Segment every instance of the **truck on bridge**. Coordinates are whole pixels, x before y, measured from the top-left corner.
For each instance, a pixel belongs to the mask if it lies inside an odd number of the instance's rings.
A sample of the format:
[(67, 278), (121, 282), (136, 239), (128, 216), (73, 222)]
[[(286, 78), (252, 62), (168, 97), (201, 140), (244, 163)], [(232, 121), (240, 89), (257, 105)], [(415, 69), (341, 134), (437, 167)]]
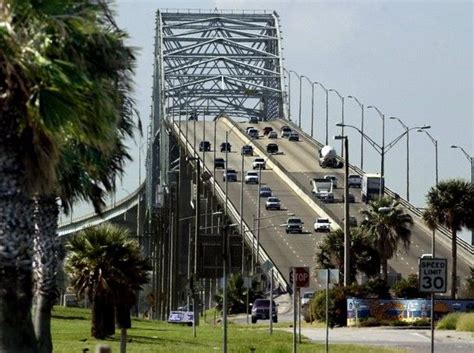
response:
[(341, 168), (343, 167), (343, 163), (337, 159), (337, 155), (335, 150), (332, 146), (326, 145), (319, 150), (319, 165), (323, 168), (328, 168), (326, 167), (335, 168)]
[(333, 184), (332, 180), (325, 178), (315, 178), (311, 180), (312, 190), (312, 194), (317, 198), (325, 202), (333, 202), (334, 200), (333, 189)]
[(367, 203), (371, 200), (375, 198), (379, 197), (379, 195), (383, 194), (384, 184), (384, 178), (379, 174), (364, 174), (362, 179), (361, 192), (361, 198), (363, 202)]

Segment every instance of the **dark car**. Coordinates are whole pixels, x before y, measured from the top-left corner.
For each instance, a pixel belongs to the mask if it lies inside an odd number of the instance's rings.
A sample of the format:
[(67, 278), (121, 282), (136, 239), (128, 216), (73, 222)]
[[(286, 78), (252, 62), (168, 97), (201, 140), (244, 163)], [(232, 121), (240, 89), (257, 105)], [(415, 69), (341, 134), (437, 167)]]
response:
[(220, 151), (223, 152), (231, 152), (231, 144), (227, 142), (228, 143), (225, 142), (221, 143), (220, 147)]
[(249, 123), (254, 124), (258, 123), (259, 121), (260, 120), (256, 117), (250, 117), (249, 119)]
[(214, 162), (214, 167), (217, 168), (225, 168), (225, 160), (222, 158), (216, 158)]
[(287, 219), (286, 228), (286, 233), (302, 233), (303, 231), (303, 223), (300, 218), (291, 217)]
[[(355, 196), (351, 193), (349, 193), (348, 196), (348, 202), (351, 203), (355, 203)], [(344, 202), (344, 196), (342, 196), (342, 202)]]
[(287, 126), (283, 126), (280, 131), (281, 131), (281, 135), (282, 139), (284, 137), (289, 137), (289, 136), (292, 131), (292, 129), (291, 128)]
[(199, 145), (199, 151), (204, 151), (204, 152), (212, 150), (211, 149), (211, 143), (208, 141), (201, 141)]
[(241, 154), (244, 155), (248, 155), (253, 156), (253, 147), (249, 145), (244, 145), (241, 150)]
[[(252, 306), (251, 315), (251, 320), (253, 324), (257, 323), (257, 320), (266, 320), (270, 319), (270, 299), (256, 299)], [(278, 318), (277, 305), (273, 300), (272, 305), (272, 319), (274, 323), (278, 323)]]
[(268, 135), (272, 130), (273, 132), (273, 128), (269, 126), (267, 126), (263, 128), (263, 134), (264, 136)]
[(268, 144), (266, 149), (268, 153), (273, 154), (278, 153), (279, 149), (278, 145), (275, 143), (271, 143), (269, 144)]
[(227, 169), (223, 174), (223, 182), (225, 182), (227, 177), (228, 182), (236, 182), (237, 180), (237, 172), (233, 169)]

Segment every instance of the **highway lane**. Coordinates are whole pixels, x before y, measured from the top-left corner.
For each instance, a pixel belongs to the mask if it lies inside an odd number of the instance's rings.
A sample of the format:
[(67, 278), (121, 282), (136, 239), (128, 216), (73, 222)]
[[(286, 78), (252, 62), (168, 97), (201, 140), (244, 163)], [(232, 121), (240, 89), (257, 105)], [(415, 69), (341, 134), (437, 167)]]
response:
[[(288, 139), (278, 138), (276, 141), (284, 153), (275, 157), (292, 177), (298, 181), (308, 195), (311, 195), (311, 191), (310, 180), (316, 177), (322, 177), (328, 174), (334, 174), (338, 177), (339, 188), (335, 190), (335, 198), (342, 201), (343, 186), (344, 176), (343, 169), (321, 168), (317, 160), (318, 152), (316, 145), (300, 135), (301, 140), (297, 142), (288, 141)], [(397, 271), (405, 275), (418, 272), (418, 265), (417, 260), (422, 254), (431, 253), (431, 233), (419, 224), (420, 220), (415, 218), (415, 224), (412, 229), (412, 243), (407, 253), (401, 248), (398, 253), (397, 257), (389, 261), (389, 265)], [(360, 195), (360, 190), (352, 188), (350, 191), (356, 198), (356, 203), (350, 205), (350, 214), (356, 216), (359, 222), (361, 221), (360, 211), (367, 206), (361, 202)], [(264, 126), (270, 126), (279, 133), (281, 126), (287, 124), (280, 120), (275, 120), (252, 125), (262, 131)], [(324, 204), (332, 212), (340, 219), (343, 219), (343, 203)], [(465, 260), (459, 257), (458, 262), (458, 275), (463, 278), (469, 274), (469, 267)], [(446, 247), (438, 243), (437, 250), (437, 256), (450, 259), (450, 250)], [(263, 150), (269, 141), (266, 137), (255, 141)], [(243, 128), (251, 125), (247, 124), (243, 124)], [(356, 173), (351, 170), (350, 173)]]
[[(257, 212), (257, 199), (261, 201), (260, 243), (288, 281), (288, 271), (290, 266), (313, 266), (317, 242), (321, 235), (316, 235), (311, 231), (314, 220), (317, 216), (311, 208), (272, 171), (267, 169), (262, 171), (262, 184), (268, 185), (272, 188), (273, 194), (281, 199), (284, 210), (278, 211), (265, 211), (265, 199), (257, 197), (258, 185), (244, 185), (244, 202), (243, 217), (249, 228), (255, 228), (252, 224)], [(225, 141), (225, 131), (230, 129), (221, 121), (217, 121), (217, 146), (214, 146), (214, 123), (207, 121), (204, 127), (202, 122), (196, 122), (196, 150), (205, 134), (207, 140), (211, 142), (211, 151), (206, 153), (200, 152), (199, 154), (202, 159), (205, 154), (205, 163), (212, 173), (214, 160), (214, 148), (217, 147), (216, 158), (225, 158), (225, 153), (220, 152), (219, 145)], [(240, 152), (241, 147), (244, 143), (233, 130), (229, 135), (229, 142), (232, 146), (232, 152), (227, 154), (229, 167), (238, 171), (238, 182), (228, 182), (228, 202), (232, 203), (236, 209), (240, 211), (241, 164), (242, 158)], [(285, 223), (290, 212), (301, 218), (304, 223), (304, 234), (286, 234), (284, 227), (279, 226)], [(256, 154), (252, 157), (248, 156), (244, 157), (244, 171), (252, 170), (252, 162), (258, 155)], [(194, 122), (188, 123), (188, 139), (192, 144), (194, 140)], [(225, 190), (225, 183), (222, 178), (223, 170), (216, 170), (216, 179), (219, 185)], [(320, 285), (313, 279), (311, 285), (311, 289), (319, 289)], [(180, 128), (185, 132), (185, 125)]]

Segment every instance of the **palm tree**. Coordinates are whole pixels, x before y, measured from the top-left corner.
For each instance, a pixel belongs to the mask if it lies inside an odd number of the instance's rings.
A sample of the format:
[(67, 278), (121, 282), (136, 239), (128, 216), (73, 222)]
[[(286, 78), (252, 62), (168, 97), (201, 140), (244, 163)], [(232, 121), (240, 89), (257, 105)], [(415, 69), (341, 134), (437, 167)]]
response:
[[(119, 308), (120, 313), (118, 317), (123, 318), (120, 314), (129, 309), (135, 302), (135, 292), (141, 289), (142, 285), (148, 282), (147, 273), (151, 268), (148, 263), (141, 255), (138, 243), (130, 238), (127, 230), (108, 224), (85, 229), (72, 238), (65, 247), (68, 252), (66, 258), (65, 269), (70, 278), (71, 284), (80, 297), (87, 296), (92, 304), (92, 321), (91, 334), (97, 338), (103, 338), (109, 334), (104, 326), (107, 321), (104, 305)], [(125, 315), (124, 320), (118, 322), (121, 327), (129, 325), (129, 316)]]
[(452, 250), (451, 293), (451, 298), (455, 300), (457, 289), (457, 232), (463, 227), (470, 229), (474, 229), (474, 184), (458, 179), (443, 181), (431, 188), (427, 195), (427, 209), (423, 216), (426, 223), (433, 229), (436, 222), (445, 226), (451, 230)]
[(130, 76), (134, 58), (131, 49), (124, 45), (125, 34), (117, 29), (106, 4), (86, 1), (58, 0), (51, 2), (31, 2), (10, 0), (0, 8), (0, 15), (3, 25), (0, 31), (0, 107), (0, 170), (2, 182), (0, 186), (0, 232), (3, 246), (0, 250), (0, 304), (0, 352), (36, 352), (36, 344), (31, 317), (32, 281), (32, 252), (34, 228), (33, 211), (33, 194), (51, 197), (57, 196), (55, 190), (58, 177), (57, 169), (63, 147), (67, 141), (77, 141), (87, 146), (103, 151), (109, 150), (120, 122), (120, 116), (125, 112), (130, 116), (133, 106), (128, 94), (131, 82)]
[(399, 243), (402, 243), (405, 249), (409, 249), (411, 232), (410, 228), (413, 224), (413, 220), (411, 216), (405, 213), (396, 200), (386, 196), (373, 200), (369, 205), (369, 208), (360, 212), (365, 217), (361, 224), (361, 228), (374, 248), (378, 251), (381, 261), (381, 267), (384, 281), (388, 281), (388, 260), (392, 258), (397, 252)]

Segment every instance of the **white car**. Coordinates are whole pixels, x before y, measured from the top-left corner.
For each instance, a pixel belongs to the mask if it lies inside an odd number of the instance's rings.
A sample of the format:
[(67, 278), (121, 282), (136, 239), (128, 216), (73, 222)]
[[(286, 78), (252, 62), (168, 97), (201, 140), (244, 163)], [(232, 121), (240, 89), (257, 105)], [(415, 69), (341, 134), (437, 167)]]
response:
[(301, 300), (301, 306), (303, 307), (309, 304), (310, 300), (314, 297), (314, 291), (308, 291), (304, 292), (302, 297)]
[(314, 224), (314, 231), (317, 232), (330, 231), (330, 224), (331, 224), (328, 218), (317, 218)]
[(362, 181), (362, 177), (360, 175), (354, 174), (350, 174), (348, 177), (348, 186), (350, 187), (361, 188)]
[(324, 178), (327, 179), (331, 180), (333, 183), (333, 188), (337, 188), (338, 186), (337, 187), (338, 182), (337, 181), (337, 177), (334, 175), (325, 175)]
[(253, 129), (249, 129), (247, 132), (250, 138), (251, 137), (253, 139), (258, 139), (259, 137), (259, 133), (258, 129), (252, 128)]
[(280, 210), (281, 208), (281, 204), (280, 200), (276, 197), (269, 197), (266, 202), (266, 206), (265, 204), (266, 210)]
[(253, 183), (257, 184), (259, 183), (259, 179), (258, 172), (254, 171), (247, 171), (244, 180), (246, 184)]
[(265, 169), (266, 167), (266, 163), (264, 158), (255, 158), (252, 164), (253, 165), (253, 169)]

